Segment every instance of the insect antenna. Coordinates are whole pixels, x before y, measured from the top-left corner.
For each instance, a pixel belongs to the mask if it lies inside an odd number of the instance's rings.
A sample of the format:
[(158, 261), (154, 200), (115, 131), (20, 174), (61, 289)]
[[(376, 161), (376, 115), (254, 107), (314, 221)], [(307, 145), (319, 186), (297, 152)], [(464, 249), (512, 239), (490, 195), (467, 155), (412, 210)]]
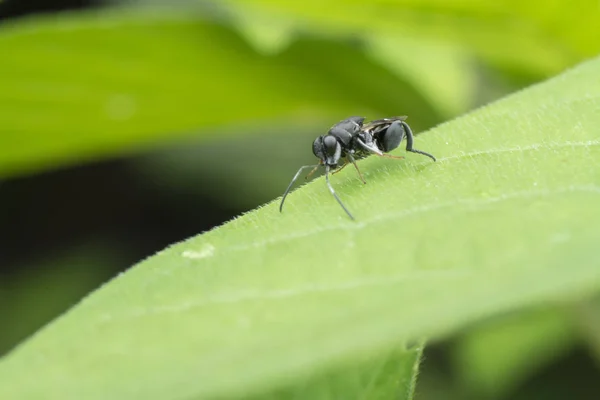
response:
[(309, 168), (314, 168), (312, 172), (310, 173), (314, 172), (314, 170), (322, 164), (318, 164), (316, 165), (307, 165), (300, 167), (300, 168), (294, 176), (284, 193), (282, 197), (282, 198), (279, 209), (281, 213), (283, 208), (283, 207), (285, 199), (290, 191), (293, 185), (303, 170)]

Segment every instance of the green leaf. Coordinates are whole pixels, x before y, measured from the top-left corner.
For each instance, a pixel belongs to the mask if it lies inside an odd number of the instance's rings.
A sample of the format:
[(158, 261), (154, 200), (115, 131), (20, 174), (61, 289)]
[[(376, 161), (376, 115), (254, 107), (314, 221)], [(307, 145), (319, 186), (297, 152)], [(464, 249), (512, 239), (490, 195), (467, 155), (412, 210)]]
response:
[(404, 161), (372, 157), (358, 163), (369, 184), (363, 186), (349, 167), (332, 179), (338, 193), (358, 219), (350, 221), (327, 191), (322, 178), (291, 194), (282, 215), (276, 201), (212, 231), (173, 246), (144, 261), (95, 292), (76, 307), (23, 344), (0, 362), (0, 398), (21, 399), (130, 399), (176, 399), (259, 394), (330, 371), (346, 367), (366, 357), (389, 353), (411, 338), (442, 338), (484, 317), (532, 306), (584, 299), (600, 291), (600, 267), (596, 249), (600, 238), (600, 130), (600, 59), (595, 59), (548, 81), (418, 136), (414, 147), (436, 154), (438, 163), (416, 154), (407, 154)]
[[(369, 52), (392, 70), (397, 72), (398, 76), (407, 79), (415, 85), (423, 96), (446, 116), (453, 117), (472, 108), (476, 91), (478, 74), (474, 67), (477, 65), (467, 52), (455, 46), (433, 44), (421, 39), (412, 40), (402, 37), (388, 37), (381, 35), (370, 39)], [(399, 53), (398, 48), (404, 49)]]
[[(600, 46), (597, 39), (600, 16), (596, 3), (588, 0), (579, 0), (568, 4), (557, 2), (542, 9), (536, 3), (508, 0), (497, 2), (474, 2), (429, 0), (425, 1), (405, 0), (375, 0), (368, 3), (348, 0), (289, 2), (275, 2), (268, 0), (226, 0), (233, 12), (239, 13), (243, 19), (255, 17), (265, 20), (269, 15), (276, 26), (288, 26), (292, 24), (300, 29), (324, 32), (335, 35), (373, 35), (377, 37), (416, 38), (421, 41), (455, 46), (472, 52), (478, 56), (496, 64), (533, 71), (543, 75), (557, 72), (575, 62), (598, 53)], [(402, 46), (398, 46), (396, 52), (404, 52)]]
[[(400, 77), (410, 80), (424, 97), (441, 113), (448, 118), (453, 117), (481, 104), (476, 94), (490, 82), (479, 83), (481, 72), (478, 68), (481, 60), (508, 75), (516, 74), (527, 79), (518, 88), (554, 75), (568, 67), (600, 52), (599, 32), (600, 14), (596, 3), (588, 0), (579, 0), (569, 3), (558, 2), (541, 8), (535, 3), (512, 0), (496, 2), (468, 2), (453, 0), (378, 0), (366, 2), (348, 0), (288, 2), (276, 2), (268, 0), (226, 0), (232, 14), (236, 15), (240, 25), (254, 27), (243, 31), (250, 40), (269, 52), (284, 46), (291, 32), (298, 31), (327, 36), (358, 38), (364, 40), (366, 51)], [(268, 36), (256, 32), (269, 32)]]
[(462, 336), (458, 341), (454, 350), (455, 360), (455, 368), (462, 382), (473, 395), (473, 398), (501, 398), (536, 372), (567, 353), (574, 345), (577, 337), (574, 333), (573, 317), (563, 310), (549, 309), (540, 309), (499, 318), (475, 329)]
[[(10, 279), (10, 284), (0, 284), (0, 314), (6, 325), (0, 329), (0, 355), (4, 354), (19, 342), (91, 291), (100, 282), (106, 279), (111, 274), (104, 268), (115, 263), (114, 249), (108, 248), (105, 244), (95, 243), (79, 243), (74, 250), (47, 259), (34, 265), (21, 265), (19, 270), (23, 272)], [(30, 295), (35, 292), (35, 296)]]
[(230, 26), (213, 21), (205, 14), (173, 10), (116, 10), (72, 14), (54, 18), (37, 18), (0, 27), (0, 46), (2, 53), (0, 70), (0, 178), (64, 164), (134, 151), (188, 135), (204, 138), (228, 134), (242, 135), (268, 120), (277, 119), (280, 134), (285, 135), (286, 125), (302, 119), (304, 124), (347, 113), (392, 115), (400, 111), (408, 113), (417, 121), (431, 123), (439, 120), (436, 113), (411, 86), (348, 44), (336, 41), (299, 38), (274, 57), (258, 53)]
[(397, 350), (387, 357), (370, 357), (366, 361), (359, 360), (345, 368), (317, 376), (304, 382), (271, 392), (265, 395), (259, 395), (255, 399), (305, 399), (316, 400), (353, 398), (364, 399), (391, 399), (408, 400), (412, 399), (415, 392), (415, 385), (423, 347), (420, 346), (413, 350)]
[(600, 298), (596, 298), (588, 302), (581, 304), (576, 310), (576, 314), (578, 318), (578, 323), (581, 333), (581, 335), (590, 349), (592, 354), (595, 358), (596, 362), (600, 366)]

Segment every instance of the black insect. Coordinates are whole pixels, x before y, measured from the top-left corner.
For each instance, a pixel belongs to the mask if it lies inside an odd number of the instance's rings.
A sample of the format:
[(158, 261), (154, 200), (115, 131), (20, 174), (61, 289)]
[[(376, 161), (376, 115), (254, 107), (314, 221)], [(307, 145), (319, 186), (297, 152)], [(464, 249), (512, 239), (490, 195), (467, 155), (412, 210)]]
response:
[[(327, 135), (319, 136), (313, 143), (313, 152), (320, 160), (318, 164), (302, 166), (295, 175), (283, 195), (280, 206), (280, 211), (282, 211), (285, 199), (294, 183), (302, 171), (307, 168), (313, 168), (306, 178), (313, 174), (318, 167), (324, 166), (326, 182), (331, 193), (350, 218), (354, 219), (352, 215), (344, 205), (329, 182), (329, 173), (335, 174), (340, 171), (350, 163), (354, 165), (362, 182), (366, 183), (355, 161), (364, 158), (371, 154), (375, 154), (379, 156), (399, 159), (404, 158), (385, 154), (397, 148), (405, 137), (406, 139), (406, 151), (417, 153), (427, 156), (436, 161), (433, 155), (413, 148), (413, 134), (411, 129), (405, 121), (406, 116), (399, 116), (372, 121), (364, 124), (365, 117), (351, 117), (341, 121), (329, 129)], [(338, 164), (342, 158), (343, 163), (340, 167)]]

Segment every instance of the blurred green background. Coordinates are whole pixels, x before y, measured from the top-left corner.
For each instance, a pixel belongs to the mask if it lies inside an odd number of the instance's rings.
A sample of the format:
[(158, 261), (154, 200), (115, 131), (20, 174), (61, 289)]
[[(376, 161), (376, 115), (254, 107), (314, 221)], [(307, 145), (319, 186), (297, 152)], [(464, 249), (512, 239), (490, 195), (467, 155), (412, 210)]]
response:
[[(279, 196), (299, 166), (312, 162), (311, 141), (335, 122), (353, 114), (374, 119), (394, 115), (406, 115), (417, 133), (510, 93), (550, 77), (600, 52), (600, 3), (596, 1), (519, 2), (515, 1), (308, 1), (304, 2), (179, 0), (167, 3), (155, 1), (1, 1), (0, 9), (0, 356), (107, 280), (165, 246), (207, 230)], [(535, 310), (529, 315), (508, 315), (427, 350), (416, 398), (424, 399), (505, 398), (526, 399), (600, 398), (599, 371), (564, 310)], [(535, 356), (523, 356), (533, 347)]]

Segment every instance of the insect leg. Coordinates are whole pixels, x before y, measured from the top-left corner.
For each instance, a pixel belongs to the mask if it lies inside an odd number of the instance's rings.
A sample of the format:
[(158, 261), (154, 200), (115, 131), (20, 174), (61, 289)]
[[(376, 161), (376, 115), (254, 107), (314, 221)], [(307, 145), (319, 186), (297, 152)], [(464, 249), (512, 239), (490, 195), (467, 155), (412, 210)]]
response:
[(376, 154), (380, 156), (384, 156), (384, 153), (380, 150), (374, 146), (370, 146), (365, 143), (359, 138), (357, 136), (356, 140), (361, 147), (366, 150), (372, 153)]
[(411, 129), (408, 124), (407, 124), (403, 121), (400, 122), (404, 128), (406, 132), (406, 141), (407, 139), (406, 151), (416, 153), (430, 157), (434, 161), (436, 161), (436, 159), (433, 155), (423, 151), (416, 149), (413, 148), (413, 134)]
[(305, 180), (308, 180), (309, 177), (313, 175), (312, 174), (318, 169), (318, 167), (322, 165), (323, 164), (318, 164), (316, 165), (315, 165), (313, 169), (306, 175)]
[(331, 193), (340, 205), (350, 218), (350, 219), (354, 220), (354, 218), (352, 215), (344, 205), (334, 190), (329, 180), (329, 172), (330, 168), (327, 164), (325, 167), (326, 168), (325, 172), (326, 182), (329, 189)]
[(357, 141), (360, 146), (364, 149), (381, 157), (397, 159), (402, 159), (405, 157), (399, 156), (395, 156), (388, 154), (383, 153), (383, 152), (374, 146), (369, 146), (362, 141), (361, 139), (357, 138), (356, 139)]
[(402, 156), (396, 156), (388, 154), (384, 154), (386, 153), (379, 155), (380, 156), (385, 158), (400, 159), (404, 159), (404, 157)]
[(366, 182), (362, 175), (361, 171), (359, 169), (353, 156), (349, 153), (346, 156), (354, 166), (359, 176), (359, 177), (363, 183), (364, 184), (366, 184)]
[(346, 161), (342, 166), (333, 171), (332, 170), (332, 175), (333, 175), (339, 172), (347, 166), (348, 164)]
[(300, 167), (300, 168), (294, 176), (284, 193), (280, 204), (280, 212), (282, 212), (282, 210), (286, 196), (287, 196), (291, 188), (303, 170), (307, 168), (315, 168), (321, 165), (322, 164), (319, 164), (315, 165), (308, 165)]

